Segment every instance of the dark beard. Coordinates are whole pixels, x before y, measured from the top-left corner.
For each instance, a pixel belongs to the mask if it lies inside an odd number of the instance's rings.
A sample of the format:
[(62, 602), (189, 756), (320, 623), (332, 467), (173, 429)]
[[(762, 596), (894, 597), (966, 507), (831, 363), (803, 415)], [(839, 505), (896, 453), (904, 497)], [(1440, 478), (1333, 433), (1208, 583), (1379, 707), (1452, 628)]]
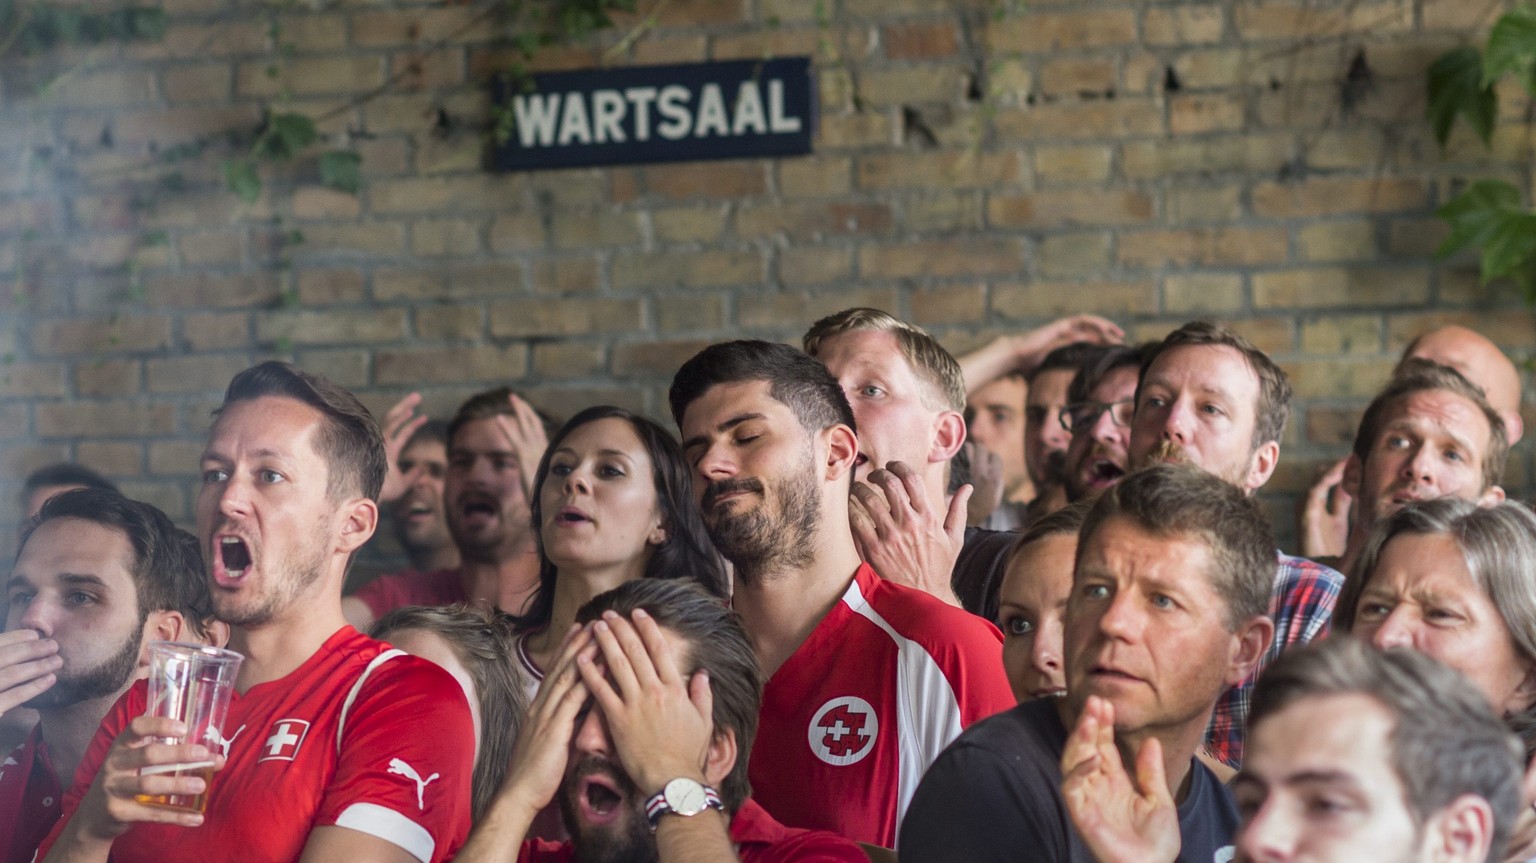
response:
[(55, 684), (46, 691), (29, 700), (22, 706), (34, 709), (49, 709), (67, 707), (84, 701), (104, 697), (118, 692), (128, 683), (137, 666), (143, 625), (142, 620), (133, 634), (126, 638), (118, 652), (93, 668), (67, 675), (61, 672)]
[[(777, 516), (767, 513), (768, 502), (765, 497), (753, 511), (737, 514), (728, 514), (706, 519), (706, 527), (716, 547), (735, 567), (735, 576), (748, 584), (757, 582), (760, 576), (776, 571), (804, 568), (814, 560), (813, 538), (821, 520), (819, 495), (812, 462), (808, 461), (791, 476), (773, 484), (780, 504)], [(761, 491), (764, 484), (754, 479), (737, 479), (711, 484), (704, 497), (705, 513), (710, 512), (709, 504), (720, 494), (738, 489)]]
[[(644, 812), (644, 801), (628, 776), (601, 758), (588, 757), (576, 765), (568, 774), (558, 797), (566, 829), (570, 833), (575, 858), (582, 863), (658, 863), (658, 854), (655, 840)], [(588, 831), (581, 828), (576, 804), (569, 789), (578, 788), (580, 777), (600, 772), (613, 779), (623, 791), (629, 811), (614, 829)]]

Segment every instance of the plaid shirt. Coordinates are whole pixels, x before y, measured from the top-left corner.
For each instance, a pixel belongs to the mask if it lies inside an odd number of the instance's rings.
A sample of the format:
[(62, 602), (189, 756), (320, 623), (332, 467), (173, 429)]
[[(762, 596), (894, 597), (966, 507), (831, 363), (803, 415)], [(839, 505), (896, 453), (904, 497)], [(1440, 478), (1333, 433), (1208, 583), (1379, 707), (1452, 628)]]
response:
[(1243, 754), (1243, 738), (1253, 685), (1259, 674), (1287, 648), (1306, 643), (1327, 634), (1336, 602), (1344, 579), (1339, 572), (1310, 560), (1280, 553), (1278, 570), (1271, 597), (1269, 613), (1275, 624), (1274, 642), (1252, 674), (1224, 694), (1216, 704), (1206, 735), (1207, 750), (1212, 756), (1233, 767), (1240, 766)]

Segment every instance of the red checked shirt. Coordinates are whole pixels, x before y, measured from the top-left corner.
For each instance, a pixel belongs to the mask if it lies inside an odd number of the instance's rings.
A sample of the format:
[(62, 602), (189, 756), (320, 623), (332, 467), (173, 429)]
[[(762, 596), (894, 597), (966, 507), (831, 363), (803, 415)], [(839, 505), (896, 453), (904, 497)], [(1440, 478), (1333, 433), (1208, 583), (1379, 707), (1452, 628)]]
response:
[(61, 783), (52, 766), (40, 726), (35, 726), (25, 742), (6, 756), (0, 768), (0, 855), (4, 863), (29, 863), (38, 847), (60, 816), (63, 798)]
[(829, 830), (859, 842), (893, 848), (900, 821), (924, 771), (966, 725), (1015, 706), (1001, 658), (1001, 633), (989, 622), (919, 591), (883, 580), (867, 564), (860, 566), (844, 595), (765, 686), (758, 731), (748, 768), (754, 799), (783, 823), (797, 827)]
[[(470, 792), (475, 742), (468, 706), (460, 686), (440, 667), (362, 635), (349, 626), (339, 630), (298, 669), (281, 679), (257, 685), (232, 699), (224, 739), (228, 764), (211, 779), (205, 823), (194, 829), (140, 822), (116, 839), (111, 854), (114, 863), (200, 863), (232, 859), (272, 861), (298, 860), (315, 827), (338, 825), (389, 841), (424, 863), (450, 860), (465, 840), (470, 824)], [(112, 708), (93, 741), (65, 799), (64, 817), (43, 846), (45, 855), (79, 804), (116, 737), (131, 719), (144, 713), (148, 687), (141, 680)]]
[(1288, 648), (1308, 643), (1327, 634), (1330, 628), (1332, 615), (1343, 583), (1343, 576), (1331, 568), (1307, 559), (1280, 554), (1276, 577), (1272, 591), (1269, 614), (1275, 625), (1275, 637), (1270, 647), (1252, 674), (1226, 692), (1217, 703), (1207, 730), (1206, 745), (1211, 755), (1230, 766), (1239, 767), (1242, 759), (1245, 727), (1253, 687), (1259, 675)]

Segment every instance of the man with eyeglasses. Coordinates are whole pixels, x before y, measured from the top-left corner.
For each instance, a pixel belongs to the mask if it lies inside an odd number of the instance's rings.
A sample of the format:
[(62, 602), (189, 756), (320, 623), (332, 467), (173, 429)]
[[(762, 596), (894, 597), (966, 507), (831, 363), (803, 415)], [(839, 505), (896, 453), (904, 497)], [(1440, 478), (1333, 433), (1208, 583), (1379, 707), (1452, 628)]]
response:
[(1066, 453), (1064, 484), (1068, 501), (1075, 502), (1089, 498), (1118, 482), (1127, 473), (1130, 424), (1134, 409), (1137, 380), (1145, 348), (1116, 346), (1098, 349), (1097, 355), (1083, 359), (1080, 370), (1067, 389), (1067, 408), (1061, 416), (1062, 426), (1072, 435)]

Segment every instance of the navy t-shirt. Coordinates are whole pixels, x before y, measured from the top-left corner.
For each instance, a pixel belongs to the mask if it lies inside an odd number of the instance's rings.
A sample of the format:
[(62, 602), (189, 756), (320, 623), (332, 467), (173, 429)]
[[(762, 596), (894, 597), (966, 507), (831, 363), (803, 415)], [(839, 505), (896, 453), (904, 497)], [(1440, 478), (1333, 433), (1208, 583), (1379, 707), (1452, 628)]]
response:
[[(1075, 831), (1061, 793), (1060, 759), (1068, 736), (1052, 699), (1034, 700), (972, 725), (944, 750), (922, 778), (902, 823), (897, 845), (901, 863), (979, 863), (1027, 860), (1048, 863), (1094, 863), (1094, 858)], [(1240, 821), (1232, 795), (1202, 763), (1192, 759), (1189, 791), (1177, 808), (1182, 836), (1181, 863), (1227, 863), (1235, 857), (1232, 843)]]

